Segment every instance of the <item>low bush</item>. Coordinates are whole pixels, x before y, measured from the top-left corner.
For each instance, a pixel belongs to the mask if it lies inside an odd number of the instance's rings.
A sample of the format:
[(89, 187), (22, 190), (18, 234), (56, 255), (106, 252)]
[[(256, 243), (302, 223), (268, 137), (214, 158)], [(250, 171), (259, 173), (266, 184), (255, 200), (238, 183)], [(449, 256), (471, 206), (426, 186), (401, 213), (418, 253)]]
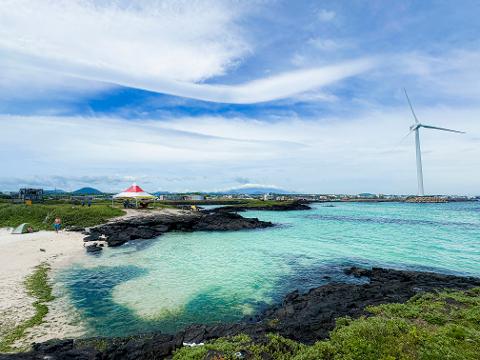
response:
[(264, 342), (255, 342), (246, 335), (229, 338), (222, 338), (200, 346), (191, 348), (185, 347), (178, 350), (174, 355), (175, 360), (194, 360), (207, 358), (220, 360), (244, 358), (255, 359), (327, 360), (372, 360), (419, 359), (432, 360), (441, 359), (476, 360), (480, 359), (480, 287), (466, 291), (449, 291), (427, 294), (413, 298), (404, 304), (388, 304), (367, 308), (371, 316), (354, 319), (344, 318), (338, 319), (336, 328), (331, 332), (329, 339), (320, 341), (310, 346), (303, 345), (277, 335), (269, 335)]
[(21, 204), (0, 204), (0, 227), (15, 227), (23, 223), (30, 223), (35, 230), (52, 230), (55, 217), (61, 217), (63, 227), (88, 227), (103, 223), (113, 217), (119, 216), (124, 214), (123, 210), (106, 205), (95, 205), (88, 207), (77, 206), (66, 204), (53, 205), (35, 204), (30, 206)]

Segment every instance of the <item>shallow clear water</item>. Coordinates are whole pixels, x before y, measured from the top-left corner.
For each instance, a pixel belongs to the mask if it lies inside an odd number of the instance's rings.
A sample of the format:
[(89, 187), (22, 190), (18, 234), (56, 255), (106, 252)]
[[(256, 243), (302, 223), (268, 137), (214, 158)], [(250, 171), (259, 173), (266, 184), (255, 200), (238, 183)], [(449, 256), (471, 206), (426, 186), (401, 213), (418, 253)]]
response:
[(243, 216), (254, 217), (280, 224), (275, 228), (234, 232), (169, 233), (155, 240), (137, 241), (118, 248), (107, 248), (98, 256), (87, 256), (83, 262), (59, 274), (58, 280), (87, 324), (92, 335), (124, 335), (143, 331), (160, 330), (168, 332), (176, 331), (191, 323), (207, 323), (236, 320), (259, 311), (267, 305), (280, 300), (285, 294), (295, 289), (304, 290), (331, 281), (357, 281), (344, 275), (341, 269), (348, 265), (374, 265), (480, 276), (480, 202), (472, 203), (428, 204), (384, 203), (357, 203), (319, 204), (309, 211), (269, 212), (245, 212)]

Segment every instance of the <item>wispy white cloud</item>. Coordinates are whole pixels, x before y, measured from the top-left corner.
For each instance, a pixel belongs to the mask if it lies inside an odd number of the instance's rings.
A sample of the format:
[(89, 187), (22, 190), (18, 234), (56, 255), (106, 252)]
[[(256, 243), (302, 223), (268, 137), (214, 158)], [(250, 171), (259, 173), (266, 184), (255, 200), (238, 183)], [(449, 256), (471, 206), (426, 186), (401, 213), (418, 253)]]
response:
[(118, 1), (94, 1), (66, 0), (33, 2), (24, 0), (2, 0), (0, 15), (0, 45), (6, 51), (16, 51), (42, 59), (47, 63), (51, 59), (54, 63), (73, 62), (80, 65), (111, 69), (122, 72), (131, 73), (139, 72), (143, 74), (181, 81), (198, 81), (224, 73), (228, 68), (235, 65), (235, 61), (250, 50), (248, 46), (242, 38), (240, 29), (235, 23), (236, 19), (242, 15), (244, 7), (225, 2), (209, 1), (180, 2), (176, 1), (139, 1), (134, 4)]
[(336, 15), (335, 11), (331, 10), (323, 9), (319, 9), (317, 12), (317, 16), (320, 21), (327, 22), (332, 21), (336, 16)]
[[(21, 179), (35, 176), (40, 179), (54, 178), (48, 184), (59, 182), (71, 189), (77, 187), (83, 176), (86, 184), (90, 183), (89, 176), (102, 190), (118, 190), (122, 185), (112, 180), (137, 178), (151, 189), (182, 190), (211, 190), (228, 188), (239, 182), (276, 185), (286, 189), (316, 192), (348, 192), (355, 193), (365, 191), (415, 193), (415, 157), (412, 137), (401, 143), (411, 121), (407, 106), (395, 109), (378, 109), (344, 118), (330, 117), (311, 119), (285, 118), (272, 122), (242, 118), (205, 117), (197, 118), (181, 118), (162, 121), (128, 121), (111, 118), (21, 117), (1, 116), (0, 121), (3, 136), (0, 145), (0, 161), (2, 165), (2, 177), (0, 187), (10, 186), (9, 178)], [(418, 116), (426, 123), (468, 131), (466, 136), (432, 131), (422, 131), (426, 191), (434, 193), (475, 193), (478, 189), (480, 162), (478, 147), (480, 108), (463, 109), (448, 107), (425, 108), (417, 107)]]
[(314, 37), (314, 38), (309, 39), (308, 44), (312, 45), (314, 48), (323, 51), (336, 51), (348, 47), (349, 45), (350, 44), (343, 40), (319, 37)]
[(435, 56), (418, 51), (400, 54), (396, 54), (395, 58), (391, 60), (390, 64), (395, 63), (396, 71), (401, 74), (406, 74), (413, 76), (418, 80), (415, 82), (425, 90), (438, 94), (446, 94), (451, 95), (457, 98), (461, 97), (465, 98), (476, 99), (480, 96), (480, 62), (480, 50), (476, 49), (454, 49), (443, 54)]
[(207, 1), (203, 2), (144, 1), (133, 6), (115, 2), (96, 3), (92, 1), (53, 1), (39, 2), (3, 0), (4, 4), (0, 10), (0, 58), (26, 67), (50, 72), (54, 76), (69, 76), (208, 101), (232, 103), (255, 103), (283, 98), (320, 87), (369, 70), (375, 63), (370, 59), (348, 61), (328, 66), (290, 71), (236, 85), (205, 84), (205, 80), (223, 75), (234, 68), (242, 59), (254, 50), (252, 44), (247, 42), (237, 22), (247, 10), (247, 6), (232, 2)]

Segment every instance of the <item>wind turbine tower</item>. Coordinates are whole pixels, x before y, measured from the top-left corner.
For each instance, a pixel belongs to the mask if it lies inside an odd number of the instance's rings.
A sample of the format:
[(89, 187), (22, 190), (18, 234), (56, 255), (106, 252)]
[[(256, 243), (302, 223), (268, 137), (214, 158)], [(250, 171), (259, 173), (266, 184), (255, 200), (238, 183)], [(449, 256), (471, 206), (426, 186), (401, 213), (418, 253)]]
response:
[(426, 125), (419, 122), (412, 105), (407, 93), (406, 89), (404, 89), (405, 94), (414, 119), (414, 124), (410, 125), (410, 130), (407, 136), (414, 132), (415, 132), (416, 163), (417, 169), (417, 181), (418, 187), (417, 196), (424, 196), (424, 188), (423, 175), (422, 162), (420, 142), (420, 128), (432, 129), (451, 132), (464, 134), (465, 132), (434, 126)]

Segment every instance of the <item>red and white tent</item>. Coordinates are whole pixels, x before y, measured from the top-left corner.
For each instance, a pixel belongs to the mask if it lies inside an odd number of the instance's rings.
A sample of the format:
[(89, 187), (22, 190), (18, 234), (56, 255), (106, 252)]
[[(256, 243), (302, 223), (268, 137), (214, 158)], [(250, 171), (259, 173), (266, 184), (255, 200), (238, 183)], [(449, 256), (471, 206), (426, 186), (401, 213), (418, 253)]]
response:
[(148, 199), (156, 197), (146, 192), (135, 183), (133, 183), (130, 187), (123, 191), (113, 196), (113, 198), (125, 198), (144, 199)]

